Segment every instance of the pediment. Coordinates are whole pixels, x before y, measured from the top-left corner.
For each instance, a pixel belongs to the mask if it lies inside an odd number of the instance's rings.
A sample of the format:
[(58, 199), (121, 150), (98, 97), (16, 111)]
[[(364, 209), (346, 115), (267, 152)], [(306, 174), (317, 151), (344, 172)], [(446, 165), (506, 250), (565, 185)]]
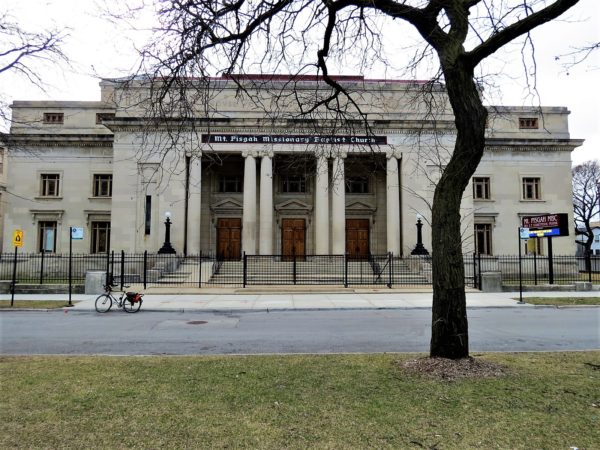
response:
[(234, 211), (238, 212), (243, 209), (243, 204), (239, 201), (235, 199), (231, 198), (227, 198), (216, 201), (210, 207), (211, 211), (221, 213)]
[(275, 206), (275, 210), (279, 212), (307, 212), (312, 211), (312, 206), (300, 200), (296, 199), (291, 199), (280, 203)]
[(361, 214), (373, 213), (377, 210), (376, 206), (371, 205), (367, 203), (359, 201), (355, 201), (346, 205), (346, 210), (348, 213)]

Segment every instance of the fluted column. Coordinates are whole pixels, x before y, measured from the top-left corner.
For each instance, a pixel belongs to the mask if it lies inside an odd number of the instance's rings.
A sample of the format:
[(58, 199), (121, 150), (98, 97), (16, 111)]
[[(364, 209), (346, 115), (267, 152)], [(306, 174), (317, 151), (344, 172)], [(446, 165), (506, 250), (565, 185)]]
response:
[(334, 156), (332, 171), (332, 225), (331, 229), (332, 243), (332, 254), (342, 254), (346, 252), (345, 231), (345, 181), (344, 160), (347, 156), (345, 152), (340, 152)]
[(273, 183), (272, 164), (273, 152), (264, 152), (261, 160), (260, 183), (259, 232), (259, 253), (262, 255), (268, 255), (273, 254)]
[(242, 250), (248, 254), (256, 254), (256, 242), (257, 220), (256, 208), (257, 204), (256, 181), (256, 152), (245, 151), (241, 155), (245, 158), (244, 173), (244, 179), (242, 231)]
[(329, 243), (329, 188), (328, 155), (317, 155), (316, 179), (315, 184), (315, 254), (330, 254)]
[(201, 247), (200, 243), (201, 235), (201, 163), (202, 153), (197, 153), (192, 156), (190, 160), (189, 174), (188, 207), (188, 224), (187, 231), (188, 243), (187, 247), (188, 253), (194, 255), (199, 254)]
[(400, 224), (399, 205), (400, 193), (399, 189), (398, 156), (397, 152), (388, 152), (387, 157), (386, 184), (387, 227), (387, 247), (388, 251), (396, 255), (400, 255)]

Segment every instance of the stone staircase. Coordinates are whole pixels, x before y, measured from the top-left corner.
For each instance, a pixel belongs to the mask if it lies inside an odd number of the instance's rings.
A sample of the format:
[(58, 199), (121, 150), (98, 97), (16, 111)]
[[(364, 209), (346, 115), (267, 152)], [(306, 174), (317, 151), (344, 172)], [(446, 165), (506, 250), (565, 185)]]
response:
[[(294, 269), (294, 261), (283, 261), (272, 258), (262, 258), (248, 262), (247, 285), (287, 285), (291, 284), (312, 285), (344, 285), (345, 269), (343, 258), (336, 257), (318, 256), (305, 261), (298, 257)], [(390, 280), (389, 266), (387, 258), (380, 261), (348, 261), (348, 285), (376, 285), (387, 286)], [(391, 281), (393, 285), (399, 286), (406, 285), (430, 285), (430, 276), (423, 270), (412, 270), (404, 260), (393, 260)], [(218, 269), (206, 283), (210, 285), (243, 284), (243, 261), (223, 261)]]

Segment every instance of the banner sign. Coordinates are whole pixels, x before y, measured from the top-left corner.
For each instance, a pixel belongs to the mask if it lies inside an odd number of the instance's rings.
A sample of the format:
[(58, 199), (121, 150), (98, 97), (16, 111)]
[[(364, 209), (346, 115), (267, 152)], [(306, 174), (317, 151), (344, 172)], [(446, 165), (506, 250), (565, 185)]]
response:
[(202, 143), (221, 144), (311, 144), (315, 145), (322, 144), (363, 145), (387, 145), (387, 136), (371, 136), (329, 135), (286, 135), (254, 134), (202, 134)]
[(525, 228), (529, 228), (529, 237), (562, 236), (569, 236), (569, 225), (568, 214), (564, 213), (559, 214), (553, 214), (529, 217), (524, 217), (522, 221), (522, 226)]

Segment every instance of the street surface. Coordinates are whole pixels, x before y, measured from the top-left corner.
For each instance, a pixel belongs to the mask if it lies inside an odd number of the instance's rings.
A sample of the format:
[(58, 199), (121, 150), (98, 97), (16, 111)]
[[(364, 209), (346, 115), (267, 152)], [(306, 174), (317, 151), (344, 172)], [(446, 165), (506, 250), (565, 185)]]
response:
[[(430, 337), (431, 313), (429, 309), (297, 311), (215, 313), (198, 311), (183, 312), (149, 312), (142, 309), (138, 314), (128, 314), (118, 310), (103, 314), (85, 311), (13, 311), (0, 313), (0, 353), (5, 354), (101, 354), (124, 355), (321, 353), (352, 352), (399, 352), (428, 351)], [(469, 310), (470, 338), (470, 351), (550, 351), (600, 349), (600, 308), (531, 308), (482, 308)]]

